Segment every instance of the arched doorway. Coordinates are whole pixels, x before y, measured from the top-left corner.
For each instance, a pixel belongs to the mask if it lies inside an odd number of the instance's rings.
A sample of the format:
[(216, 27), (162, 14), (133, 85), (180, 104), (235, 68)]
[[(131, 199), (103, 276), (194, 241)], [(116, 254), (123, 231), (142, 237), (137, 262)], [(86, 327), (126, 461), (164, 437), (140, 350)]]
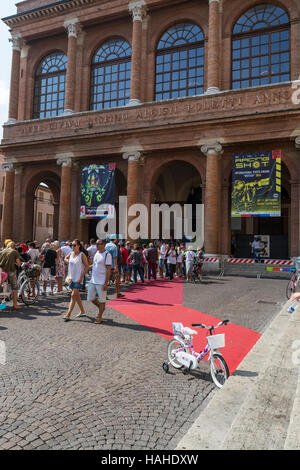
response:
[[(291, 210), (291, 177), (288, 168), (284, 162), (282, 162), (281, 177), (281, 217), (251, 217), (231, 218), (231, 255), (240, 258), (247, 258), (251, 257), (251, 249), (250, 245), (253, 240), (254, 235), (260, 235), (263, 243), (266, 247), (264, 254), (264, 258), (269, 259), (288, 259), (290, 256), (290, 250), (291, 242), (290, 238)], [(229, 214), (231, 214), (232, 175), (229, 186)]]
[(48, 238), (53, 240), (54, 236), (54, 201), (53, 194), (51, 190), (47, 184), (41, 182), (37, 188), (35, 192), (34, 201), (34, 210), (33, 233), (33, 240), (36, 240), (40, 246)]
[[(174, 160), (166, 163), (161, 167), (159, 172), (153, 185), (154, 197), (154, 202), (159, 205), (166, 204), (170, 207), (174, 204), (179, 204), (182, 210), (182, 215), (184, 212), (184, 205), (189, 204), (192, 206), (191, 217), (192, 215), (191, 226), (192, 231), (196, 230), (196, 204), (202, 204), (203, 198), (203, 187), (201, 175), (196, 167), (190, 162), (183, 160)], [(171, 213), (170, 224), (170, 239), (176, 239), (174, 228), (174, 217)], [(162, 215), (159, 222), (159, 238), (162, 238)], [(189, 234), (184, 234), (184, 226), (183, 229), (183, 237)]]
[[(51, 239), (58, 239), (59, 208), (60, 198), (60, 178), (58, 174), (50, 170), (41, 171), (31, 178), (26, 188), (25, 193), (24, 230), (22, 238), (26, 240), (36, 240), (41, 244), (44, 240), (44, 235), (47, 239), (49, 236), (49, 232), (52, 234)], [(39, 212), (43, 214), (39, 216)], [(37, 238), (38, 235), (40, 239)]]

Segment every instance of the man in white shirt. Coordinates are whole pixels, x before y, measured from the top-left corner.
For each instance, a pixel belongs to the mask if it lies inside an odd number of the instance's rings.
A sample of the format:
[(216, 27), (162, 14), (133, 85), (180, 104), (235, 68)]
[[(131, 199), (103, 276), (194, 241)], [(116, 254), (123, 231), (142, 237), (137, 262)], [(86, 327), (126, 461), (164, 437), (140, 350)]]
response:
[(70, 246), (70, 242), (61, 242), (61, 252), (64, 258), (71, 252), (72, 252), (72, 248)]
[(91, 279), (88, 286), (88, 291), (87, 300), (92, 302), (96, 306), (98, 307), (98, 313), (97, 317), (96, 324), (100, 324), (102, 321), (102, 316), (105, 309), (106, 295), (108, 283), (110, 278), (112, 262), (112, 257), (110, 253), (105, 250), (105, 240), (97, 240), (96, 245), (97, 251), (93, 259), (93, 263), (90, 267), (92, 268), (92, 272)]

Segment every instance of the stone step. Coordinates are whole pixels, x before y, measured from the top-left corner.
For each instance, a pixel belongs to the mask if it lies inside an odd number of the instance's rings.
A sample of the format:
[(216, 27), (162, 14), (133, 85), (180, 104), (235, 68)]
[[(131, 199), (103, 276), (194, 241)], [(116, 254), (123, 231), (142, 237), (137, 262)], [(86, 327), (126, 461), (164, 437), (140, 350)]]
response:
[(200, 414), (190, 429), (180, 442), (177, 449), (210, 450), (233, 449), (280, 449), (300, 449), (299, 427), (300, 407), (300, 394), (299, 375), (300, 353), (294, 348), (300, 348), (300, 306), (291, 317), (286, 311), (286, 303), (281, 311), (221, 390), (217, 390), (206, 407)]

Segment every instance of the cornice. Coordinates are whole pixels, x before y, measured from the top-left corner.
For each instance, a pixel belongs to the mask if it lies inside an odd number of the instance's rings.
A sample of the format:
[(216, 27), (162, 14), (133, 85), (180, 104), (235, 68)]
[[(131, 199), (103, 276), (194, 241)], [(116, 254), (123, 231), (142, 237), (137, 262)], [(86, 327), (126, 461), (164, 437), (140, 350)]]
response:
[(85, 5), (92, 5), (100, 2), (98, 0), (63, 0), (41, 7), (4, 18), (1, 19), (6, 25), (12, 28), (22, 24), (26, 21), (31, 20), (42, 19), (49, 15), (58, 13), (67, 12), (72, 9), (77, 7), (81, 7)]

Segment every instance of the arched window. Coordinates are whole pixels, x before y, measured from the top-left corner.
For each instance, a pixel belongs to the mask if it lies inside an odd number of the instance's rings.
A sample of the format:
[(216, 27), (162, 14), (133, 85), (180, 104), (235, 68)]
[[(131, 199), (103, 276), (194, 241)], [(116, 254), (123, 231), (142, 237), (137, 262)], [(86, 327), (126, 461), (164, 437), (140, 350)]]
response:
[(90, 103), (90, 109), (94, 110), (98, 110), (121, 106), (125, 106), (130, 97), (131, 52), (131, 47), (125, 40), (116, 38), (104, 43), (95, 55), (92, 64)]
[(67, 63), (67, 56), (61, 52), (54, 52), (43, 59), (37, 68), (35, 76), (34, 101), (34, 106), (33, 119), (39, 119), (57, 116), (63, 113), (64, 109), (65, 87), (65, 83)]
[(233, 30), (232, 45), (232, 88), (236, 89), (288, 81), (290, 80), (290, 27), (289, 16), (282, 8), (269, 4), (262, 4), (254, 7), (243, 14), (236, 23)]
[(199, 26), (189, 23), (181, 23), (173, 26), (165, 32), (158, 43), (156, 59), (156, 82), (155, 99), (158, 101), (168, 99), (197, 95), (204, 93), (204, 36), (202, 31)]

